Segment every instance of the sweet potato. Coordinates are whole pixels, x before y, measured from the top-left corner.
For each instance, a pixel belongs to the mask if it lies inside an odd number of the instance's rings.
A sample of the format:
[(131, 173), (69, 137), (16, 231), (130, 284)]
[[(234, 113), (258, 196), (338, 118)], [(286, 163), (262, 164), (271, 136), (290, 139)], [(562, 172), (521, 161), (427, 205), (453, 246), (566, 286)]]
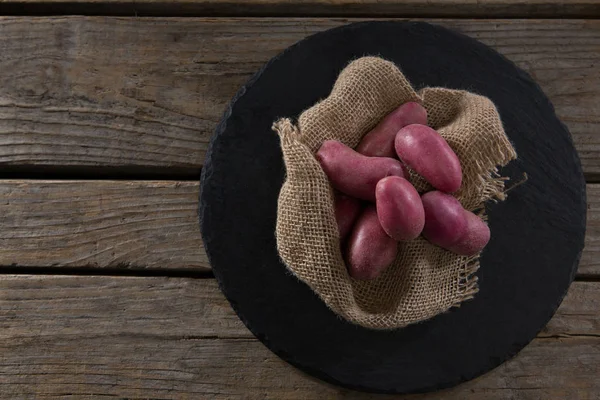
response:
[(422, 125), (413, 124), (402, 128), (397, 134), (395, 138), (395, 150), (400, 160), (410, 167), (437, 189), (444, 192), (450, 193), (454, 192), (460, 188), (462, 181), (462, 172), (459, 159), (442, 136), (430, 127)]
[(394, 146), (394, 140), (397, 133), (400, 129), (408, 125), (415, 124), (427, 125), (427, 111), (419, 104), (415, 102), (409, 102), (399, 107), (387, 116), (373, 129), (364, 136), (356, 149), (360, 153), (367, 156), (378, 157), (396, 157)]
[(432, 243), (449, 250), (454, 245), (466, 234), (467, 222), (465, 211), (457, 199), (450, 195), (437, 191), (432, 191), (421, 195), (422, 202), (425, 214), (425, 222), (423, 232), (423, 236)]
[(409, 181), (403, 178), (395, 176), (391, 176), (380, 180), (376, 187), (376, 205), (379, 221), (383, 229), (389, 236), (398, 241), (406, 241), (414, 239), (420, 235), (424, 227), (425, 217), (424, 209), (419, 194)]
[(380, 275), (383, 270), (393, 262), (397, 254), (397, 242), (386, 234), (379, 222), (376, 209), (374, 205), (369, 205), (362, 213), (359, 217), (353, 229), (348, 242), (347, 259), (349, 273), (353, 278), (361, 280), (373, 279)]
[(353, 197), (374, 202), (375, 200), (375, 188), (379, 180), (388, 176), (399, 176), (404, 177), (404, 167), (399, 161), (391, 158), (377, 157), (368, 157), (360, 154), (338, 141), (330, 140), (324, 142), (318, 151), (316, 157), (330, 181), (333, 187), (343, 193)]
[(359, 200), (340, 193), (336, 193), (335, 198), (335, 215), (340, 236), (340, 242), (344, 241), (354, 225), (361, 209), (361, 203)]
[(466, 219), (467, 225), (465, 234), (455, 243), (448, 248), (453, 252), (462, 255), (474, 255), (480, 252), (486, 246), (490, 239), (490, 230), (487, 224), (478, 216), (466, 210), (464, 212)]

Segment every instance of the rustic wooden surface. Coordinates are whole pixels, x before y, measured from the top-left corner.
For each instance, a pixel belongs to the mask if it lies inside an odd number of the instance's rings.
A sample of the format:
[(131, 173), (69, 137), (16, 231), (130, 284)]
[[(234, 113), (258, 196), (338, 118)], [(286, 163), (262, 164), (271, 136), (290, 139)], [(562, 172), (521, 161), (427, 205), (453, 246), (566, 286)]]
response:
[(199, 181), (61, 181), (5, 180), (0, 183), (0, 257), (0, 265), (31, 267), (61, 267), (139, 269), (185, 269), (207, 271), (210, 267), (201, 240), (197, 216), (199, 189)]
[[(0, 298), (6, 318), (0, 321), (0, 373), (5, 395), (16, 397), (35, 394), (38, 399), (51, 399), (67, 393), (74, 398), (92, 393), (112, 397), (195, 398), (227, 399), (234, 398), (314, 399), (331, 398), (363, 399), (374, 397), (344, 390), (310, 379), (275, 357), (251, 336), (231, 310), (212, 279), (45, 276), (6, 275), (1, 282)], [(594, 283), (576, 282), (554, 318), (542, 333), (516, 358), (473, 382), (428, 398), (445, 399), (464, 399), (467, 392), (472, 398), (491, 399), (547, 399), (549, 395), (564, 398), (593, 399), (600, 389), (600, 353), (598, 349), (600, 333), (600, 286)]]
[[(600, 400), (600, 122), (600, 20), (599, 0), (297, 0), (251, 0), (244, 2), (216, 0), (1, 0), (0, 7), (0, 221), (0, 399), (365, 399), (370, 398), (498, 400)], [(480, 378), (442, 393), (403, 397), (362, 394), (328, 385), (302, 374), (273, 355), (246, 330), (219, 291), (202, 248), (197, 219), (198, 178), (210, 135), (228, 102), (241, 84), (273, 55), (307, 35), (353, 21), (349, 16), (446, 17), (426, 20), (456, 29), (492, 46), (530, 73), (553, 101), (558, 114), (572, 132), (588, 181), (588, 225), (586, 244), (577, 278), (556, 315), (538, 337), (511, 361)], [(59, 14), (191, 15), (195, 18), (120, 18), (100, 16), (47, 16)], [(48, 14), (34, 18), (9, 14)], [(268, 16), (272, 18), (234, 18), (230, 16)]]
[[(230, 99), (241, 85), (268, 60), (285, 48), (308, 35), (353, 21), (346, 19), (275, 19), (137, 18), (70, 17), (37, 19), (7, 18), (0, 19), (0, 110), (0, 161), (7, 171), (30, 172), (34, 166), (75, 174), (82, 167), (94, 168), (93, 174), (141, 173), (148, 174), (164, 173), (188, 179), (198, 177), (210, 136)], [(581, 156), (586, 175), (592, 179), (600, 177), (600, 28), (600, 20), (428, 20), (463, 32), (495, 48), (532, 75), (552, 100), (559, 116), (569, 127)]]

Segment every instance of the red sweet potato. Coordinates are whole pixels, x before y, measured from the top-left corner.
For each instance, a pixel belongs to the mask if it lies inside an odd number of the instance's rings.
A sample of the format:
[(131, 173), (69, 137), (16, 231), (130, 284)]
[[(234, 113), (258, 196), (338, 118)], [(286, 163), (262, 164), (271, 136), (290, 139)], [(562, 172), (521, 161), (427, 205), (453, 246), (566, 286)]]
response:
[(427, 126), (413, 124), (402, 128), (397, 134), (395, 138), (395, 150), (400, 160), (410, 167), (437, 189), (444, 192), (450, 193), (454, 192), (460, 188), (462, 181), (462, 172), (460, 163), (458, 158), (443, 137), (433, 129)]
[(466, 219), (467, 225), (465, 234), (454, 244), (448, 248), (453, 252), (462, 255), (474, 255), (480, 252), (486, 246), (490, 239), (490, 230), (487, 224), (479, 217), (471, 212), (465, 210), (464, 212)]
[(404, 167), (399, 161), (391, 158), (377, 157), (368, 157), (360, 154), (338, 141), (330, 140), (324, 142), (318, 151), (316, 157), (330, 181), (333, 187), (343, 193), (356, 198), (375, 202), (375, 189), (378, 181), (387, 176), (404, 176)]
[(378, 157), (396, 157), (394, 146), (394, 140), (397, 133), (400, 129), (408, 125), (415, 124), (427, 125), (427, 111), (419, 104), (415, 102), (409, 102), (399, 107), (387, 116), (373, 129), (364, 136), (356, 149), (360, 153), (367, 156)]
[(391, 176), (380, 180), (376, 187), (376, 204), (379, 221), (383, 229), (389, 236), (398, 241), (406, 241), (414, 239), (420, 235), (424, 227), (425, 217), (424, 209), (419, 194), (409, 181), (403, 178), (395, 176)]
[(336, 193), (335, 198), (335, 215), (340, 236), (340, 241), (344, 241), (354, 225), (361, 210), (361, 203), (359, 200), (340, 193)]
[(363, 280), (373, 279), (380, 275), (383, 270), (393, 262), (397, 254), (397, 242), (386, 234), (379, 222), (376, 209), (374, 205), (369, 205), (361, 214), (354, 227), (349, 239), (347, 253), (347, 260), (349, 273), (353, 278)]
[(421, 198), (425, 214), (425, 222), (423, 232), (423, 236), (432, 243), (449, 250), (454, 245), (466, 234), (467, 226), (467, 221), (465, 211), (457, 199), (450, 195), (437, 191), (434, 191), (423, 194)]

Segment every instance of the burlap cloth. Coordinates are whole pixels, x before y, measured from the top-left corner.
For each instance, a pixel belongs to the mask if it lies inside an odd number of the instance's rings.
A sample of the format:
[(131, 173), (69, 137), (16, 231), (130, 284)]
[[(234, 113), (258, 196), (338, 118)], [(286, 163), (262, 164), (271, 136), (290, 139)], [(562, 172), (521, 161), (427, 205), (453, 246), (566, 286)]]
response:
[[(466, 209), (474, 211), (482, 209), (484, 201), (504, 199), (504, 179), (499, 176), (497, 169), (517, 156), (504, 132), (499, 115), (493, 103), (488, 98), (464, 91), (435, 88), (425, 88), (417, 93), (399, 69), (391, 62), (375, 57), (364, 57), (350, 63), (340, 74), (329, 97), (303, 112), (295, 125), (288, 119), (279, 120), (273, 126), (280, 136), (287, 175), (279, 196), (276, 235), (279, 255), (289, 270), (312, 289), (333, 311), (350, 322), (373, 329), (392, 329), (428, 319), (474, 296), (478, 290), (476, 272), (479, 267), (479, 256), (467, 257), (454, 254), (431, 244), (421, 237), (409, 242), (400, 242), (397, 260), (379, 277), (371, 281), (357, 281), (349, 276), (342, 255), (333, 205), (333, 190), (314, 155), (324, 140), (336, 139), (353, 148), (385, 116), (402, 104), (411, 101), (419, 102), (428, 110), (428, 124), (443, 136), (460, 159), (463, 173), (462, 187), (455, 195)], [(420, 192), (430, 189), (429, 185), (419, 176), (411, 172), (411, 181)]]

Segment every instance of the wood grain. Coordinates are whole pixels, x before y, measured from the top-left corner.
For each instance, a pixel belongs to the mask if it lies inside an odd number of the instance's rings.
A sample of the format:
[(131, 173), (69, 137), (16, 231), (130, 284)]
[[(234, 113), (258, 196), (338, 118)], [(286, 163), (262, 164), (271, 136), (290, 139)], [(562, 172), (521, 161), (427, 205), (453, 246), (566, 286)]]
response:
[[(8, 276), (0, 278), (0, 380), (3, 398), (27, 398), (46, 399), (91, 397), (95, 398), (226, 399), (366, 399), (374, 396), (341, 389), (309, 378), (277, 358), (250, 335), (231, 310), (212, 279), (148, 278), (49, 276)], [(597, 379), (600, 368), (600, 284), (576, 282), (554, 318), (543, 332), (514, 359), (480, 378), (451, 390), (431, 395), (403, 397), (407, 399), (566, 399), (594, 399), (600, 390), (600, 383)]]
[(600, 276), (600, 185), (587, 185), (587, 201), (588, 205), (587, 222), (585, 243), (585, 247), (581, 257), (580, 266), (578, 271), (580, 275), (584, 275), (589, 277)]
[[(220, 338), (235, 339), (254, 338), (237, 317), (220, 291), (215, 278), (202, 279), (155, 277), (75, 276), (63, 275), (0, 275), (0, 341), (19, 339), (19, 343), (68, 336), (126, 335), (142, 332), (146, 335), (164, 335), (167, 331), (169, 337), (196, 338)], [(574, 282), (556, 314), (540, 334), (540, 338), (565, 338), (577, 336), (600, 336), (600, 284), (596, 282)]]
[(56, 266), (67, 267), (137, 269), (158, 268), (208, 270), (209, 266), (200, 237), (197, 212), (199, 188), (197, 182), (145, 181), (0, 181), (0, 266), (47, 267)]
[(247, 0), (241, 1), (219, 0), (145, 0), (139, 1), (103, 0), (3, 0), (6, 12), (26, 14), (47, 14), (51, 12), (58, 14), (146, 15), (247, 16), (380, 16), (426, 17), (428, 16), (477, 17), (489, 18), (494, 17), (591, 17), (600, 15), (600, 11), (596, 0), (442, 0), (406, 0), (402, 1), (386, 0), (297, 0), (293, 2), (278, 0)]
[[(161, 171), (183, 177), (197, 176), (205, 156), (208, 140), (226, 105), (240, 86), (269, 59), (290, 45), (311, 34), (356, 20), (341, 19), (127, 18), (86, 17), (26, 18), (0, 18), (0, 67), (3, 73), (0, 79), (0, 160), (4, 173), (24, 171), (31, 177), (48, 168), (72, 167), (96, 176), (111, 167), (121, 171)], [(435, 19), (430, 21), (461, 31), (493, 47), (530, 73), (552, 100), (559, 116), (571, 129), (588, 179), (600, 179), (600, 82), (600, 20), (487, 20)]]
[[(131, 270), (150, 269), (181, 269), (193, 271), (208, 271), (210, 266), (203, 248), (197, 215), (199, 184), (195, 182), (156, 181), (54, 181), (4, 180), (0, 182), (0, 245), (0, 266), (32, 267), (126, 268)], [(588, 277), (600, 275), (600, 184), (589, 184), (587, 188), (588, 206), (588, 219), (585, 246), (578, 273)]]

